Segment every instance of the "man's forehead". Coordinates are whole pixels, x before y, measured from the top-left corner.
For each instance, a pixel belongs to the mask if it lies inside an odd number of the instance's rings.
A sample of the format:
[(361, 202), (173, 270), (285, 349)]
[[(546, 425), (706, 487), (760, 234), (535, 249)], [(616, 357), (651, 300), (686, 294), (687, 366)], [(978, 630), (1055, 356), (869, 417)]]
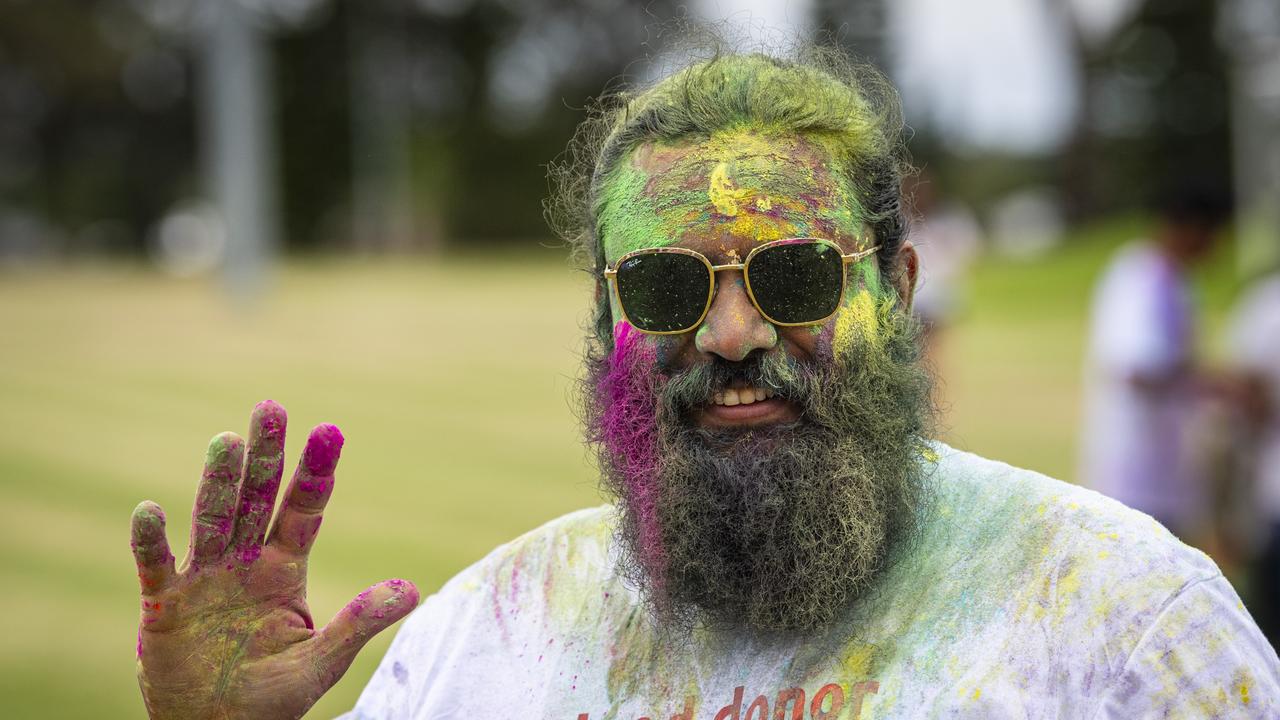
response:
[(827, 166), (831, 160), (831, 153), (820, 139), (779, 131), (768, 131), (744, 127), (718, 131), (705, 138), (688, 137), (673, 141), (651, 141), (640, 146), (631, 156), (633, 163), (658, 175), (703, 167), (710, 163), (757, 160), (762, 163), (776, 163), (798, 167)]
[(602, 193), (600, 224), (606, 257), (611, 260), (634, 249), (678, 244), (696, 247), (710, 243), (737, 245), (765, 242), (786, 237), (813, 236), (852, 242), (863, 224), (860, 209), (830, 151), (821, 138), (746, 128), (718, 132), (707, 138), (645, 143), (632, 152), (609, 178)]

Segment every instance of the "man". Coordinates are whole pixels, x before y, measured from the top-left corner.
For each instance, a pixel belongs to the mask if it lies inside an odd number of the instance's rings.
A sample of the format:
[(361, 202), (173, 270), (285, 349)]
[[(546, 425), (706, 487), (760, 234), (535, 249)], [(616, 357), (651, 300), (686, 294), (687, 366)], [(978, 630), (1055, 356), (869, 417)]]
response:
[[(571, 513), (499, 548), (427, 599), (402, 629), (350, 718), (669, 718), (719, 720), (940, 716), (1023, 717), (1269, 716), (1280, 712), (1280, 664), (1214, 564), (1151, 521), (1101, 496), (927, 441), (929, 383), (917, 364), (917, 328), (908, 314), (917, 261), (899, 220), (900, 117), (883, 81), (755, 55), (724, 57), (686, 69), (600, 112), (571, 146), (582, 164), (562, 171), (561, 227), (583, 249), (599, 282), (583, 390), (584, 421), (616, 505)], [(153, 717), (295, 717), (335, 681), (367, 638), (412, 610), (417, 590), (400, 580), (373, 587), (317, 631), (301, 597), (306, 555), (330, 490), (341, 437), (331, 425), (314, 430), (270, 536), (264, 534), (281, 464), (284, 411), (268, 402), (256, 409), (247, 447), (228, 434), (215, 439), (197, 498), (190, 565), (176, 572), (158, 508), (145, 502), (134, 514), (134, 542), (145, 594), (138, 675)], [(248, 457), (238, 504), (234, 488), (241, 455)]]
[(1086, 375), (1086, 409), (1082, 440), (1081, 477), (1083, 484), (1151, 515), (1184, 540), (1190, 540), (1204, 521), (1201, 510), (1205, 504), (1202, 484), (1189, 470), (1186, 436), (1197, 396), (1193, 357), (1192, 308), (1186, 273), (1207, 256), (1227, 215), (1226, 205), (1211, 191), (1187, 183), (1167, 190), (1156, 203), (1157, 221), (1152, 241), (1129, 244), (1117, 253), (1099, 283), (1094, 296)]

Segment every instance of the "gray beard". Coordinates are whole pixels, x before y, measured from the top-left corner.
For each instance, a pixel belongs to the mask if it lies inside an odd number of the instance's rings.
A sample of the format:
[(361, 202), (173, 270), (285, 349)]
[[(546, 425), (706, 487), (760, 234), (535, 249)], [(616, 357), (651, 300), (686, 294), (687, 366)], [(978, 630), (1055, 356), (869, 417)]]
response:
[[(614, 449), (596, 433), (591, 438), (598, 446), (605, 489), (620, 500), (619, 544), (623, 574), (639, 589), (662, 626), (686, 629), (698, 624), (765, 632), (818, 630), (831, 624), (851, 604), (874, 587), (876, 579), (918, 531), (924, 491), (920, 454), (932, 414), (928, 376), (918, 361), (917, 325), (907, 317), (892, 318), (878, 347), (859, 341), (837, 362), (801, 364), (777, 350), (750, 363), (715, 362), (646, 380), (657, 396), (656, 429), (659, 462), (646, 500), (636, 497), (622, 453), (628, 449), (625, 438)], [(735, 378), (774, 389), (803, 408), (799, 421), (771, 428), (712, 432), (691, 423), (690, 412)], [(610, 361), (600, 358), (588, 361), (587, 387), (598, 387)], [(602, 392), (585, 393), (587, 422), (604, 416)]]

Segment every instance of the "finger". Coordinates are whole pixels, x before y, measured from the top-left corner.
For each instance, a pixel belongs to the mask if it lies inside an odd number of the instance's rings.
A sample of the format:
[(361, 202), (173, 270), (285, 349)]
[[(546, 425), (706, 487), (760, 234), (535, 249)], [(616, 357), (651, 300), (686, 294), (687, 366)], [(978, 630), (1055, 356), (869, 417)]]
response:
[(242, 563), (247, 563), (257, 559), (271, 514), (282, 474), (285, 436), (287, 418), (284, 408), (274, 401), (266, 400), (256, 406), (252, 415), (243, 478), (239, 491), (238, 512), (231, 549)]
[(169, 547), (165, 531), (165, 515), (160, 506), (151, 501), (144, 501), (134, 509), (131, 521), (131, 544), (137, 567), (141, 587), (144, 594), (155, 593), (162, 589), (174, 574), (174, 559)]
[(224, 432), (213, 438), (208, 447), (204, 468), (193, 509), (190, 543), (191, 568), (196, 568), (215, 562), (221, 558), (231, 540), (245, 449), (245, 441), (233, 432)]
[(314, 638), (319, 664), (323, 671), (322, 675), (330, 686), (338, 680), (349, 666), (358, 651), (374, 636), (405, 616), (417, 606), (419, 594), (415, 585), (407, 580), (391, 579), (373, 586), (362, 592), (338, 613)]
[(322, 521), (323, 511), (333, 489), (334, 473), (344, 442), (343, 434), (333, 424), (322, 424), (312, 430), (296, 471), (286, 492), (268, 542), (288, 552), (305, 557), (313, 543)]

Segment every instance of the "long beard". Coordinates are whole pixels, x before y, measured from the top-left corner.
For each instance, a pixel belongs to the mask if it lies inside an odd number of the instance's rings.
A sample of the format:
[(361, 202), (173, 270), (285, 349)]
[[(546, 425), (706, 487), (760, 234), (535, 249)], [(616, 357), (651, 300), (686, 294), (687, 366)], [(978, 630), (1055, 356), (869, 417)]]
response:
[[(582, 397), (588, 440), (597, 448), (605, 489), (621, 501), (618, 533), (623, 573), (642, 593), (662, 625), (687, 628), (696, 623), (764, 631), (811, 631), (831, 624), (848, 605), (867, 592), (894, 555), (917, 531), (923, 491), (920, 451), (931, 417), (929, 378), (919, 363), (918, 324), (897, 311), (883, 315), (875, 338), (858, 337), (841, 349), (827, 348), (816, 362), (800, 363), (779, 349), (740, 364), (716, 360), (672, 373), (661, 366), (651, 345), (625, 323), (619, 326), (612, 351), (588, 353)], [(690, 414), (735, 380), (773, 389), (803, 410), (797, 422), (761, 429), (708, 432), (691, 422)]]

